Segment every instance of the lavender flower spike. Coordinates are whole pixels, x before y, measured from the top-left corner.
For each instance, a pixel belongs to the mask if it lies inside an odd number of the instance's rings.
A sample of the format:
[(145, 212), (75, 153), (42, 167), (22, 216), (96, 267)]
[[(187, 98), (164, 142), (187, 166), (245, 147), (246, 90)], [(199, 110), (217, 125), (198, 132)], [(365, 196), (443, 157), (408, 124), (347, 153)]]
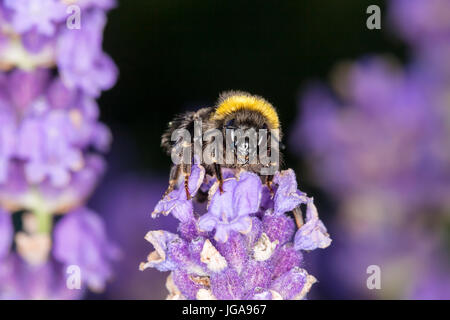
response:
[[(155, 268), (161, 271), (171, 271), (166, 284), (169, 291), (168, 299), (243, 299), (256, 300), (305, 299), (316, 279), (303, 268), (303, 253), (299, 250), (311, 250), (329, 245), (331, 241), (318, 217), (317, 211), (311, 199), (298, 190), (295, 175), (291, 169), (277, 173), (273, 185), (274, 195), (270, 197), (270, 191), (258, 175), (246, 171), (234, 172), (224, 180), (222, 193), (216, 180), (212, 185), (213, 178), (204, 174), (204, 170), (199, 164), (192, 167), (189, 189), (196, 192), (202, 182), (202, 191), (209, 194), (207, 207), (193, 205), (195, 198), (187, 200), (183, 183), (157, 204), (156, 214), (171, 212), (177, 218), (188, 217), (195, 229), (185, 233), (185, 221), (181, 218), (177, 234), (162, 230), (149, 232), (146, 237), (155, 249), (141, 265), (139, 269)], [(299, 207), (303, 202), (307, 204), (306, 224), (301, 227), (294, 242), (295, 224), (290, 211), (294, 210), (298, 213)]]
[[(102, 219), (84, 207), (105, 169), (105, 162), (102, 153), (107, 151), (111, 138), (110, 130), (99, 121), (99, 108), (95, 100), (103, 90), (111, 88), (117, 79), (117, 69), (112, 60), (102, 49), (103, 29), (106, 23), (106, 12), (115, 5), (115, 0), (0, 0), (0, 298), (18, 299), (31, 298), (35, 299), (80, 298), (85, 290), (71, 293), (66, 286), (66, 267), (77, 264), (83, 274), (82, 287), (101, 290), (112, 273), (111, 261), (116, 258), (117, 252), (106, 236)], [(68, 15), (67, 10), (74, 3), (82, 8), (82, 29), (68, 28), (67, 21)], [(15, 232), (10, 218), (21, 213), (22, 230)], [(61, 220), (53, 218), (60, 214), (66, 214)]]

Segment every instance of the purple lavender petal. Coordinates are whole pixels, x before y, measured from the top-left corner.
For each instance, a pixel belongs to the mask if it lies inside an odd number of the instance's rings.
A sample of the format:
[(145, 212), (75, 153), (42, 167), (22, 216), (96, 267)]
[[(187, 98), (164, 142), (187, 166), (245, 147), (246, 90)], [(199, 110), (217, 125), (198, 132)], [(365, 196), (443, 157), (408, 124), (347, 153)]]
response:
[(215, 239), (220, 242), (226, 242), (231, 231), (235, 231), (243, 233), (247, 233), (251, 231), (252, 221), (249, 215), (258, 211), (261, 198), (262, 186), (260, 179), (255, 174), (244, 172), (238, 179), (232, 178), (224, 182), (223, 187), (223, 193), (220, 192), (219, 188), (216, 189), (208, 207), (208, 212), (199, 219), (198, 225), (201, 230), (208, 231), (216, 230)]
[(194, 282), (191, 277), (186, 271), (182, 270), (177, 270), (172, 273), (174, 283), (187, 299), (196, 299), (197, 293), (199, 289), (203, 288), (203, 286)]
[(305, 194), (297, 190), (297, 185), (295, 173), (292, 169), (290, 169), (277, 173), (274, 178), (274, 183), (279, 184), (274, 198), (274, 214), (282, 214), (286, 212), (291, 211), (301, 204), (306, 203), (307, 199)]
[(270, 289), (271, 289), (277, 292), (286, 300), (294, 299), (298, 295), (300, 295), (303, 288), (306, 282), (308, 274), (305, 270), (298, 267), (294, 267), (294, 268), (280, 276), (272, 282)]
[(4, 3), (5, 7), (10, 9), (13, 11), (12, 16), (12, 25), (17, 32), (22, 33), (30, 30), (35, 27), (38, 31), (44, 35), (51, 36), (55, 33), (55, 26), (54, 22), (59, 22), (65, 18), (65, 6), (60, 2), (56, 0), (5, 0)]
[(224, 300), (238, 300), (243, 298), (244, 290), (242, 281), (235, 270), (231, 269), (227, 269), (220, 273), (216, 273), (211, 276), (211, 286), (212, 292), (217, 299)]
[(236, 270), (240, 273), (248, 259), (247, 247), (245, 241), (245, 237), (239, 233), (233, 232), (228, 240), (228, 241), (221, 243), (220, 241), (217, 245), (217, 248), (220, 253), (227, 261), (231, 265), (233, 265)]
[(47, 93), (47, 98), (51, 106), (56, 109), (65, 109), (70, 107), (75, 102), (76, 94), (75, 90), (73, 90), (67, 87), (60, 78), (55, 78), (49, 86)]
[(277, 241), (279, 246), (283, 245), (287, 242), (291, 240), (295, 232), (295, 224), (292, 218), (288, 217), (284, 215), (276, 215), (267, 213), (263, 219), (264, 231), (272, 242)]
[(262, 261), (248, 260), (243, 270), (241, 275), (242, 279), (245, 279), (244, 284), (245, 290), (251, 290), (258, 287), (261, 288), (268, 288), (271, 282), (272, 278), (272, 271), (269, 265), (266, 261)]
[[(190, 222), (193, 218), (193, 209), (192, 200), (188, 200), (184, 187), (182, 186), (177, 189), (172, 191), (168, 195), (158, 202), (152, 214), (153, 218), (160, 214), (167, 215), (171, 213), (179, 220), (183, 222)], [(199, 165), (192, 165), (192, 172), (189, 178), (189, 182), (188, 184), (191, 197), (195, 196), (203, 181), (205, 173), (205, 169)]]
[(14, 124), (12, 113), (0, 110), (0, 183), (4, 183), (7, 179), (8, 171), (11, 158), (15, 155), (16, 143), (16, 127)]
[(308, 199), (306, 217), (306, 222), (296, 233), (294, 242), (296, 250), (314, 250), (318, 248), (324, 248), (328, 247), (331, 243), (331, 238), (330, 238), (326, 228), (318, 216), (317, 208), (315, 206), (312, 198)]
[(168, 271), (175, 270), (178, 266), (176, 262), (172, 260), (169, 255), (169, 251), (170, 243), (175, 240), (178, 239), (178, 235), (164, 231), (161, 230), (157, 231), (153, 231), (149, 232), (146, 236), (146, 240), (150, 242), (153, 246), (155, 250), (148, 257), (146, 262), (141, 264), (140, 269), (143, 270), (147, 268), (155, 268), (161, 271)]
[(19, 112), (26, 112), (30, 108), (32, 104), (39, 96), (43, 94), (47, 85), (49, 76), (49, 70), (41, 69), (31, 72), (15, 69), (8, 78), (8, 92), (10, 96), (11, 102), (17, 110)]
[(303, 261), (303, 257), (300, 251), (294, 249), (294, 247), (290, 244), (286, 244), (276, 251), (272, 258), (270, 262), (272, 266), (272, 276), (274, 279), (277, 278), (286, 272), (290, 270), (295, 267), (300, 267)]
[(56, 259), (65, 265), (75, 265), (79, 266), (83, 274), (83, 279), (90, 288), (94, 290), (102, 290), (107, 279), (111, 278), (111, 262), (119, 257), (117, 249), (110, 241), (107, 237), (104, 224), (100, 217), (93, 212), (85, 208), (80, 208), (66, 215), (56, 226), (54, 232), (54, 242), (53, 253)]
[(244, 172), (239, 175), (239, 181), (234, 191), (233, 196), (233, 211), (240, 216), (246, 216), (257, 211), (259, 207), (261, 199), (261, 189), (262, 187), (260, 179), (257, 175), (248, 172)]
[[(106, 15), (100, 10), (94, 10), (84, 15), (83, 21), (84, 27), (78, 30), (63, 30), (61, 35), (58, 39), (57, 48), (57, 62), (60, 69), (63, 80), (71, 86), (83, 89), (89, 95), (97, 97), (101, 91), (110, 89), (116, 81), (118, 71), (112, 60), (107, 55), (102, 52), (102, 35), (104, 26), (106, 22)], [(78, 58), (83, 56), (83, 59)]]
[(48, 36), (42, 34), (34, 27), (32, 30), (28, 31), (22, 35), (22, 42), (27, 51), (28, 51), (33, 54), (36, 53), (36, 54), (40, 52), (44, 47), (48, 45), (52, 38)]
[(30, 265), (26, 263), (16, 254), (10, 254), (0, 265), (0, 299), (3, 300), (25, 300), (29, 299), (36, 300), (53, 300), (80, 299), (85, 292), (84, 288), (77, 290), (69, 290), (66, 283), (67, 279), (66, 269), (52, 260), (42, 265)]
[(9, 254), (11, 247), (13, 239), (13, 233), (14, 231), (11, 216), (10, 214), (2, 209), (0, 209), (0, 261), (4, 258)]

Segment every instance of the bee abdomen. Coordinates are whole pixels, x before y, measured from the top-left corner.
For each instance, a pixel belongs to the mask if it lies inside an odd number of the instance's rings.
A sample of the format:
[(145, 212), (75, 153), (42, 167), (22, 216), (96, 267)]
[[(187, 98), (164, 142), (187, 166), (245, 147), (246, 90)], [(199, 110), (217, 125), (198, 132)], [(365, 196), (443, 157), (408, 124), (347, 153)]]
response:
[(171, 150), (175, 143), (171, 138), (175, 130), (179, 129), (183, 129), (188, 130), (193, 139), (194, 133), (194, 124), (196, 120), (202, 120), (202, 126), (204, 126), (206, 121), (209, 119), (209, 116), (212, 111), (212, 108), (203, 108), (195, 112), (187, 112), (177, 115), (172, 121), (168, 123), (168, 127), (162, 136), (161, 145), (165, 152), (169, 155), (171, 154)]

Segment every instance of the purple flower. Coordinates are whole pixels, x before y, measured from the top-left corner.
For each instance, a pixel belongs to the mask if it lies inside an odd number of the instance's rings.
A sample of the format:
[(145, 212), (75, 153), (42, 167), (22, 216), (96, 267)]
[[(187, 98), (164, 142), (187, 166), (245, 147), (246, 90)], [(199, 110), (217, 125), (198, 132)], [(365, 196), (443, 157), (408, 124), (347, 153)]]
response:
[(305, 270), (298, 267), (294, 267), (289, 271), (285, 273), (276, 279), (271, 285), (270, 289), (280, 294), (284, 300), (294, 300), (292, 299), (302, 300), (304, 299), (312, 284), (314, 284), (317, 280), (313, 276), (309, 275)]
[[(65, 268), (70, 264), (77, 264), (81, 267), (86, 285), (96, 290), (102, 289), (106, 280), (112, 275), (110, 263), (116, 256), (116, 250), (107, 240), (102, 220), (83, 206), (97, 184), (105, 169), (104, 158), (98, 153), (107, 151), (111, 140), (111, 133), (105, 125), (99, 122), (99, 108), (94, 99), (101, 91), (112, 86), (116, 79), (116, 68), (110, 58), (102, 50), (101, 46), (103, 29), (106, 19), (104, 12), (116, 5), (114, 0), (91, 1), (83, 0), (72, 2), (83, 8), (83, 30), (69, 30), (66, 25), (66, 10), (68, 5), (59, 0), (5, 0), (0, 3), (0, 18), (2, 26), (0, 33), (0, 103), (0, 257), (3, 261), (0, 265), (0, 298), (26, 299), (79, 298), (84, 291), (68, 293), (65, 282)], [(3, 214), (3, 210), (11, 211), (11, 217), (17, 211), (23, 211), (23, 229), (14, 235), (10, 217)], [(70, 212), (56, 226), (53, 252), (60, 262), (55, 262), (51, 253), (53, 216)]]
[[(152, 214), (152, 217), (156, 217), (160, 214), (167, 215), (171, 213), (179, 220), (183, 222), (189, 222), (193, 217), (193, 206), (192, 201), (188, 200), (184, 185), (184, 184), (177, 189), (172, 191), (159, 201)], [(204, 179), (205, 173), (205, 169), (201, 166), (197, 165), (193, 165), (191, 174), (189, 178), (188, 185), (189, 194), (194, 197), (199, 189)]]
[[(194, 199), (187, 200), (183, 187), (172, 192), (173, 198), (166, 196), (158, 205), (158, 213), (177, 210), (176, 217), (186, 215), (200, 230), (189, 232), (184, 231), (185, 222), (180, 221), (177, 234), (162, 230), (150, 231), (145, 238), (153, 245), (154, 250), (140, 266), (141, 270), (152, 268), (171, 272), (167, 280), (169, 299), (304, 299), (316, 279), (301, 268), (303, 256), (299, 250), (309, 246), (313, 243), (318, 247), (326, 247), (331, 240), (318, 237), (316, 229), (294, 243), (295, 224), (293, 219), (287, 215), (290, 211), (296, 209), (296, 214), (300, 214), (300, 205), (309, 201), (305, 194), (298, 190), (294, 172), (290, 170), (277, 173), (273, 186), (276, 190), (273, 200), (267, 193), (262, 203), (263, 190), (268, 188), (262, 185), (261, 178), (253, 173), (243, 171), (225, 179), (222, 193), (219, 187), (219, 182), (203, 175), (203, 169), (198, 165), (192, 168), (190, 183), (195, 191), (202, 185), (202, 191), (209, 192), (209, 202), (207, 208), (193, 205)], [(318, 218), (317, 213), (309, 204), (307, 216), (307, 227)], [(169, 200), (174, 201), (169, 206)]]
[(28, 70), (53, 67), (57, 63), (58, 70), (65, 84), (72, 88), (79, 88), (90, 96), (98, 97), (102, 90), (110, 89), (117, 80), (117, 69), (112, 60), (102, 49), (103, 29), (106, 22), (105, 12), (115, 6), (116, 2), (112, 0), (93, 1), (89, 0), (80, 0), (73, 3), (82, 9), (82, 27), (78, 29), (69, 29), (66, 25), (66, 19), (69, 15), (66, 11), (69, 5), (57, 0), (4, 0), (5, 9), (1, 13), (3, 23), (8, 32), (0, 32), (0, 61), (2, 68), (8, 70), (17, 67)]
[(7, 212), (1, 209), (0, 210), (0, 260), (1, 262), (4, 257), (6, 257), (10, 250), (13, 238), (13, 234), (14, 230), (12, 222), (11, 215)]
[(450, 40), (450, 5), (448, 1), (444, 0), (390, 0), (389, 7), (390, 22), (395, 28), (394, 30), (409, 42), (414, 44), (425, 45), (423, 44), (432, 45), (440, 41), (444, 42)]
[(10, 299), (18, 300), (31, 299), (35, 300), (50, 299), (62, 300), (69, 299), (78, 299), (84, 294), (85, 290), (71, 290), (67, 288), (66, 281), (67, 276), (66, 271), (61, 265), (53, 261), (49, 261), (41, 265), (29, 265), (16, 254), (10, 254), (0, 265), (0, 299), (12, 300)]
[(331, 240), (328, 233), (326, 228), (322, 222), (319, 218), (317, 209), (315, 206), (312, 198), (309, 198), (307, 204), (306, 217), (306, 221), (304, 225), (300, 227), (295, 236), (294, 245), (296, 250), (313, 250), (319, 248), (326, 248), (331, 244)]
[(108, 10), (114, 8), (117, 4), (115, 0), (75, 0), (75, 4), (79, 6), (83, 9), (94, 7), (100, 8), (104, 10)]
[(36, 102), (45, 91), (50, 77), (49, 71), (45, 69), (37, 69), (33, 71), (24, 71), (16, 68), (9, 76), (5, 78), (6, 85), (4, 95), (13, 110), (20, 116), (28, 115), (31, 114)]
[(28, 181), (33, 184), (38, 184), (44, 181), (45, 177), (49, 177), (52, 184), (57, 187), (63, 187), (69, 183), (71, 173), (82, 169), (84, 165), (82, 152), (70, 144), (70, 132), (73, 127), (67, 114), (63, 112), (53, 111), (42, 119), (31, 119), (24, 122), (19, 139), (19, 152), (22, 158), (27, 160), (25, 171)]
[(23, 33), (34, 28), (39, 32), (47, 36), (52, 36), (56, 31), (55, 22), (60, 22), (65, 16), (65, 7), (59, 0), (5, 0), (4, 3), (5, 7), (10, 9), (13, 11), (12, 16), (12, 24), (14, 29), (19, 33)]
[(180, 238), (177, 235), (169, 232), (161, 231), (151, 231), (146, 235), (145, 239), (151, 243), (155, 249), (148, 257), (146, 263), (141, 264), (140, 269), (150, 268), (155, 268), (162, 272), (176, 269), (176, 265), (174, 261), (171, 261), (169, 253), (170, 244), (169, 243)]
[[(333, 264), (320, 276), (328, 280), (324, 283), (340, 284), (327, 289), (333, 297), (342, 298), (342, 293), (351, 297), (406, 298), (418, 295), (439, 297), (442, 291), (435, 281), (437, 276), (442, 284), (449, 279), (435, 266), (441, 264), (446, 251), (445, 232), (440, 231), (445, 224), (450, 186), (450, 176), (448, 134), (448, 112), (445, 97), (448, 87), (448, 59), (445, 48), (447, 21), (436, 19), (448, 14), (443, 1), (403, 1), (392, 1), (391, 6), (403, 16), (397, 21), (405, 27), (399, 32), (407, 32), (414, 47), (412, 63), (403, 68), (383, 58), (371, 57), (341, 67), (335, 75), (332, 90), (323, 85), (315, 85), (307, 90), (301, 102), (303, 115), (294, 132), (291, 143), (309, 162), (316, 182), (337, 201), (337, 213), (334, 227), (340, 236), (327, 258), (326, 264)], [(316, 209), (311, 200), (308, 204), (306, 222), (297, 232), (295, 238), (295, 249), (307, 250), (329, 245), (327, 230), (315, 214)], [(383, 284), (381, 290), (366, 291), (367, 267), (375, 264), (382, 269)], [(433, 221), (434, 228), (424, 221)], [(332, 291), (336, 291), (340, 294), (334, 297)], [(298, 147), (300, 138), (303, 143)]]
[(0, 183), (4, 183), (6, 181), (9, 168), (9, 162), (14, 155), (15, 151), (16, 141), (16, 127), (14, 123), (14, 118), (12, 114), (6, 110), (0, 110)]
[(54, 233), (54, 242), (53, 253), (56, 259), (65, 266), (76, 265), (81, 269), (84, 281), (88, 287), (95, 291), (103, 290), (106, 281), (111, 275), (111, 262), (117, 259), (119, 254), (118, 250), (108, 239), (103, 221), (93, 212), (85, 208), (80, 208), (67, 214), (56, 226)]
[(413, 59), (411, 63), (420, 68), (422, 73), (427, 74), (428, 80), (436, 81), (435, 86), (448, 85), (450, 71), (450, 61), (449, 57), (450, 49), (450, 5), (448, 1), (444, 0), (431, 0), (427, 1), (417, 0), (406, 1), (408, 0), (394, 0), (388, 2), (388, 20), (394, 32), (406, 41), (411, 46)]
[[(85, 14), (83, 20), (84, 26), (78, 30), (64, 29), (58, 39), (57, 46), (57, 63), (60, 70), (63, 81), (71, 87), (80, 88), (89, 95), (96, 97), (100, 94), (102, 90), (108, 90), (115, 84), (117, 77), (117, 69), (109, 56), (102, 52), (103, 29), (106, 22), (106, 17), (103, 11), (99, 10), (95, 10)], [(76, 57), (83, 57), (82, 59)]]
[(238, 178), (232, 178), (224, 182), (223, 187), (223, 193), (219, 192), (218, 185), (212, 190), (212, 198), (208, 208), (208, 212), (199, 219), (198, 225), (201, 230), (208, 231), (216, 230), (215, 239), (220, 242), (226, 242), (231, 232), (235, 231), (243, 233), (248, 233), (251, 229), (251, 219), (249, 215), (258, 211), (261, 198), (262, 186), (260, 179), (255, 174), (244, 172)]
[(107, 151), (111, 138), (110, 130), (98, 121), (99, 111), (96, 102), (79, 91), (70, 89), (62, 83), (60, 78), (50, 79), (48, 70), (39, 69), (32, 72), (28, 72), (16, 70), (0, 78), (0, 82), (5, 84), (0, 90), (0, 162), (0, 203), (11, 211), (24, 209), (35, 210), (60, 210), (64, 213), (69, 208), (80, 205), (91, 192), (103, 170), (104, 166), (93, 150)]
[(291, 211), (298, 206), (307, 202), (307, 198), (305, 193), (301, 192), (297, 189), (297, 184), (295, 174), (293, 170), (289, 169), (276, 174), (273, 181), (278, 187), (275, 194), (274, 199), (274, 214), (277, 215), (282, 214), (286, 212)]
[[(423, 74), (413, 69), (403, 73), (387, 61), (380, 58), (369, 58), (356, 63), (346, 68), (347, 72), (338, 74), (337, 98), (333, 97), (329, 90), (317, 86), (306, 92), (303, 101), (304, 113), (294, 136), (302, 138), (305, 155), (312, 165), (318, 183), (337, 198), (375, 189), (389, 196), (394, 195), (413, 208), (433, 202), (449, 189), (445, 182), (450, 176), (448, 157), (441, 155), (450, 149), (444, 137), (448, 136), (448, 130), (441, 114), (443, 107), (433, 96), (437, 93), (431, 88)], [(292, 146), (296, 145), (293, 137)]]

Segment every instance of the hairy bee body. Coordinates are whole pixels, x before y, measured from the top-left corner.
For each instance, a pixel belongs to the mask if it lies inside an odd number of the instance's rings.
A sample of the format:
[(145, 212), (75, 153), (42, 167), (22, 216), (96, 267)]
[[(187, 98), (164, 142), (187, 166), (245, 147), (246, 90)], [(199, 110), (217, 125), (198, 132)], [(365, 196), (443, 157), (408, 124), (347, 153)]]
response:
[[(262, 98), (242, 91), (230, 91), (221, 94), (217, 103), (214, 107), (202, 108), (195, 112), (188, 112), (178, 115), (169, 123), (168, 128), (162, 136), (161, 144), (166, 153), (170, 156), (176, 143), (173, 139), (173, 133), (179, 129), (185, 129), (190, 133), (191, 137), (195, 136), (195, 123), (201, 123), (201, 132), (207, 132), (214, 129), (220, 130), (223, 137), (227, 136), (227, 130), (232, 129), (241, 129), (243, 132), (253, 128), (258, 133), (260, 129), (271, 130), (276, 129), (278, 133), (277, 140), (281, 140), (281, 131), (277, 113), (271, 104)], [(262, 168), (279, 164), (281, 160), (281, 156), (278, 157), (277, 163), (241, 162), (237, 161), (237, 155), (235, 155), (235, 161), (228, 163), (206, 163), (202, 161), (201, 163), (205, 168), (208, 175), (214, 176), (222, 183), (222, 175), (221, 168), (227, 168), (237, 170), (244, 170), (260, 174)], [(190, 172), (190, 164), (182, 163), (173, 167), (172, 171), (168, 191), (172, 190), (181, 173), (185, 176), (185, 186)], [(207, 140), (202, 143), (202, 152), (213, 142)], [(223, 152), (227, 151), (227, 140), (224, 137), (223, 141)], [(265, 180), (270, 184), (272, 176), (268, 175)], [(227, 157), (224, 153), (223, 158)], [(269, 142), (271, 138), (269, 135)]]

